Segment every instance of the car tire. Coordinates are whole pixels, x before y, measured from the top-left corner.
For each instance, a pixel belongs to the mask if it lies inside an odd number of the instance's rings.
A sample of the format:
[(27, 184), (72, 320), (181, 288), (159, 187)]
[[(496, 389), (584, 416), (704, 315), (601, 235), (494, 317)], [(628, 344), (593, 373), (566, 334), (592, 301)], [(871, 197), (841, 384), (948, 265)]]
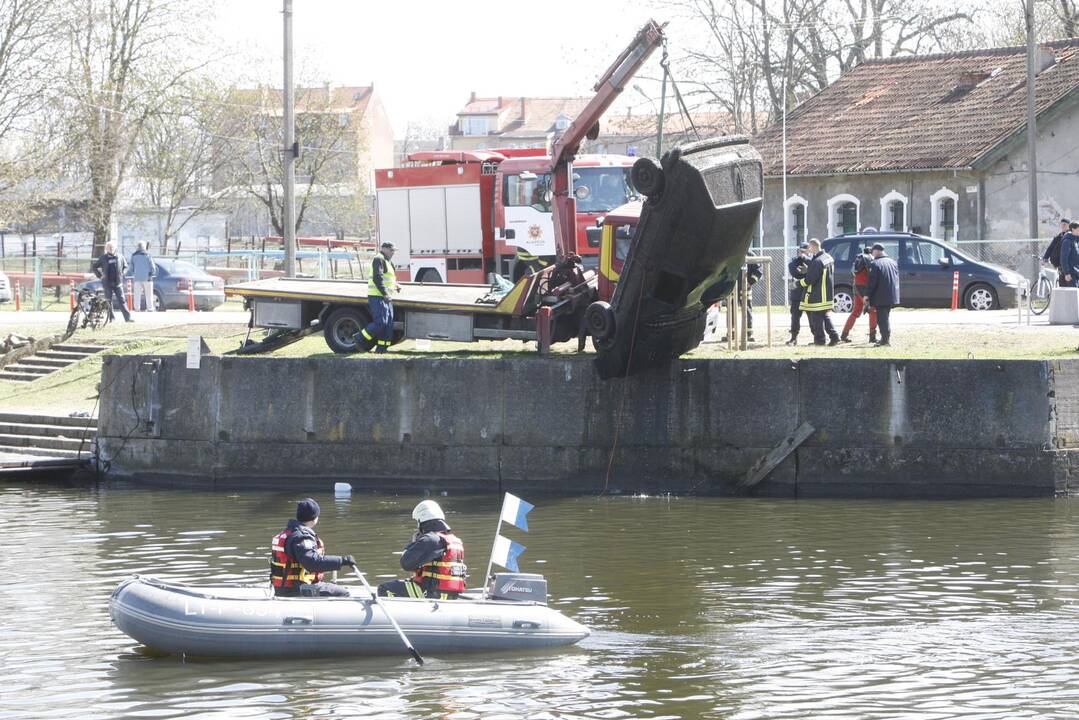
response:
[(640, 157), (631, 168), (631, 180), (636, 190), (649, 198), (658, 198), (662, 193), (665, 186), (665, 176), (663, 171), (655, 161), (647, 157)]
[(842, 313), (847, 314), (853, 311), (854, 305), (854, 298), (852, 288), (848, 286), (842, 285), (835, 288), (833, 299), (833, 311), (837, 313)]
[(324, 322), (323, 332), (326, 343), (337, 354), (350, 354), (360, 351), (352, 337), (362, 330), (371, 320), (370, 313), (363, 307), (337, 307), (329, 313)]
[(976, 283), (967, 289), (964, 298), (964, 306), (971, 311), (985, 311), (999, 309), (1000, 305), (996, 291), (990, 285), (983, 283)]
[(158, 290), (154, 290), (153, 292), (154, 310), (157, 312), (165, 312), (167, 308), (166, 307), (164, 299), (162, 295)]

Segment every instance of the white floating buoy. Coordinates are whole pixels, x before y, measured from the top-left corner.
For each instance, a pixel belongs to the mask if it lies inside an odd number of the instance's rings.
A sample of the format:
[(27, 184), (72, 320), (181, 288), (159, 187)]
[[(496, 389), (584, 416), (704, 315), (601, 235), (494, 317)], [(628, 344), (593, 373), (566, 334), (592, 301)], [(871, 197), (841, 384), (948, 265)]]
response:
[(352, 487), (349, 483), (337, 482), (334, 486), (335, 497), (349, 497), (352, 491)]

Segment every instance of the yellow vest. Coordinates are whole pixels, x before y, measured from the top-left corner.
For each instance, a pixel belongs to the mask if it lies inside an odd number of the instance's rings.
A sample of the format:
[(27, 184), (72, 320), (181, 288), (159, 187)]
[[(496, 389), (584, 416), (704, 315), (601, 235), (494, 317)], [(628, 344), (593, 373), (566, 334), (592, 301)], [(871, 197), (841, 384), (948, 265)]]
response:
[(383, 283), (388, 293), (394, 293), (398, 288), (394, 267), (391, 261), (385, 258), (382, 253), (378, 253), (372, 259), (369, 268), (368, 297), (373, 296), (382, 297), (383, 293), (378, 288), (375, 282), (375, 260), (380, 258), (384, 261), (385, 271), (382, 276)]

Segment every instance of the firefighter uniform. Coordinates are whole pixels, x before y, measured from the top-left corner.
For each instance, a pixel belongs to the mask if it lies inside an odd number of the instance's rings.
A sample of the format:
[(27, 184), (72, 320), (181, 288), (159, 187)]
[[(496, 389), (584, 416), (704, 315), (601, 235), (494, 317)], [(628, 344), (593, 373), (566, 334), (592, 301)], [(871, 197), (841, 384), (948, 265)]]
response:
[(792, 258), (788, 264), (788, 272), (790, 276), (790, 281), (788, 301), (790, 306), (791, 321), (789, 345), (796, 345), (800, 328), (802, 312), (800, 304), (804, 296), (805, 291), (800, 282), (805, 276), (808, 266), (808, 260), (800, 253)]
[(379, 585), (378, 592), (379, 596), (424, 598), (451, 600), (457, 598), (466, 588), (467, 568), (465, 564), (463, 544), (446, 524), (444, 513), (436, 502), (425, 499), (413, 510), (413, 516), (419, 527), (403, 553), (400, 562), (402, 568), (413, 573), (410, 579), (392, 581)]
[(288, 521), (286, 529), (274, 536), (271, 542), (270, 579), (275, 595), (288, 597), (303, 596), (350, 596), (346, 588), (324, 581), (325, 572), (338, 570), (344, 565), (354, 565), (351, 556), (324, 555), (324, 544), (312, 528), (304, 523), (318, 517), (319, 508), (315, 500), (305, 499), (298, 504), (297, 517)]
[(549, 264), (549, 263), (542, 258), (531, 253), (518, 245), (516, 249), (515, 260), (513, 271), (513, 283), (517, 282), (528, 273), (537, 273)]
[(799, 281), (800, 286), (805, 290), (799, 308), (808, 314), (809, 321), (815, 344), (820, 345), (826, 344), (826, 336), (834, 346), (841, 340), (832, 323), (830, 315), (834, 300), (834, 259), (827, 253), (820, 249), (811, 259), (804, 278)]
[(368, 275), (368, 305), (373, 319), (356, 337), (357, 345), (362, 349), (367, 350), (374, 347), (376, 353), (386, 353), (392, 343), (394, 316), (391, 295), (399, 291), (394, 267), (390, 259), (381, 252), (372, 257)]

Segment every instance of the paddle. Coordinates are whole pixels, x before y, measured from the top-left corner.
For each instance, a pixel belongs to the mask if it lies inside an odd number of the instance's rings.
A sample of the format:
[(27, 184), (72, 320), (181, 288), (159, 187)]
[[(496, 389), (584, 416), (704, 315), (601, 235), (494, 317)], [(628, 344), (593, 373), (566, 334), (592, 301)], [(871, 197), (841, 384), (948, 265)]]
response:
[(412, 645), (403, 631), (388, 610), (382, 603), (377, 593), (369, 584), (362, 574), (354, 564), (352, 568), (355, 573), (372, 597), (375, 603), (381, 608), (400, 637), (405, 646), (414, 660), (421, 666), (424, 664), (424, 660)]

